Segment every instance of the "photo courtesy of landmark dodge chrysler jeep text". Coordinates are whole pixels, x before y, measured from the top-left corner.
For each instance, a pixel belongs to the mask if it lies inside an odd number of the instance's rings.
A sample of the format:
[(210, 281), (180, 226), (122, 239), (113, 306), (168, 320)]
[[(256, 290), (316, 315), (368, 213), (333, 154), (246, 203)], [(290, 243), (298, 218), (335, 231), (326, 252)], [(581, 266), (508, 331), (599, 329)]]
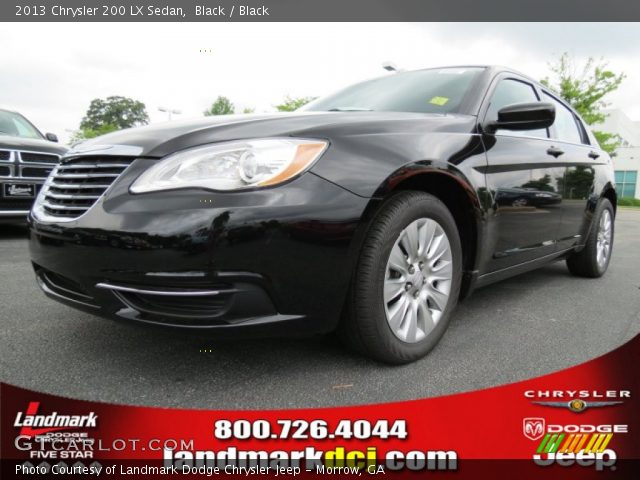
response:
[(599, 277), (606, 271), (612, 252), (616, 196), (611, 158), (599, 146), (581, 118), (559, 96), (521, 74), (499, 67), (452, 67), (397, 73), (352, 86), (289, 114), (220, 116), (125, 130), (87, 141), (68, 153), (48, 178), (30, 214), (30, 252), (38, 282), (48, 296), (91, 313), (132, 322), (224, 334), (252, 335), (329, 332), (335, 330), (359, 351), (385, 362), (404, 363), (424, 356), (442, 336), (459, 300), (475, 288), (564, 258), (575, 275)]

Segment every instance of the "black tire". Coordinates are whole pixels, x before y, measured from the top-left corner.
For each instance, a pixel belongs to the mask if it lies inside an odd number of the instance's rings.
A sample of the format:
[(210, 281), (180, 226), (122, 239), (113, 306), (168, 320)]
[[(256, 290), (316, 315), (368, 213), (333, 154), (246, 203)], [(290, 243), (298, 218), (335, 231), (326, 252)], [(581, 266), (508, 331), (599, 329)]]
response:
[[(459, 235), (454, 219), (448, 209), (438, 198), (422, 192), (414, 191), (404, 191), (392, 196), (381, 208), (372, 221), (364, 240), (356, 270), (353, 276), (344, 316), (338, 332), (344, 342), (365, 355), (386, 363), (397, 364), (412, 362), (426, 355), (437, 343), (445, 332), (454, 309), (458, 301), (462, 272), (462, 253)], [(428, 218), (436, 221), (445, 232), (450, 244), (452, 263), (452, 277), (449, 297), (441, 316), (435, 327), (420, 342), (408, 343), (401, 340), (394, 334), (387, 320), (383, 298), (383, 293), (388, 258), (401, 232), (414, 221), (423, 218)]]
[[(582, 277), (597, 278), (602, 276), (607, 270), (611, 257), (613, 245), (614, 233), (614, 212), (611, 202), (607, 199), (603, 197), (600, 201), (594, 213), (591, 227), (583, 249), (574, 253), (567, 259), (566, 263), (569, 270), (573, 275)], [(605, 211), (608, 211), (611, 221), (611, 231), (610, 246), (608, 254), (604, 263), (599, 264), (597, 259), (598, 247), (598, 236), (600, 229), (600, 222)]]

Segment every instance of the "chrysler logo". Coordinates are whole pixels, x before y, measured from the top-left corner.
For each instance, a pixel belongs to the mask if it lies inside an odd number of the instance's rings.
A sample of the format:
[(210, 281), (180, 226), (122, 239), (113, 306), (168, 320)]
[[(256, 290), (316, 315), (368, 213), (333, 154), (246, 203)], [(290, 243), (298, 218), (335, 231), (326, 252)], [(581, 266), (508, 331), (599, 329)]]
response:
[(622, 401), (585, 401), (581, 399), (575, 399), (568, 401), (557, 402), (549, 401), (534, 401), (533, 404), (550, 407), (554, 407), (567, 408), (573, 412), (580, 413), (591, 407), (607, 407), (622, 404)]
[(523, 418), (523, 432), (524, 436), (531, 440), (536, 440), (540, 438), (544, 435), (545, 431), (545, 418)]

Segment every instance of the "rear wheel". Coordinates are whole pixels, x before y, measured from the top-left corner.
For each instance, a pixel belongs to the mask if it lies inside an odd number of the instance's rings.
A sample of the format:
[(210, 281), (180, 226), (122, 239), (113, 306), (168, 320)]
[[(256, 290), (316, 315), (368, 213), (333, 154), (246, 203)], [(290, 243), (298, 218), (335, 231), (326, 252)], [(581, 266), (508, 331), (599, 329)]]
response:
[(447, 327), (451, 314), (457, 303), (460, 288), (462, 256), (459, 236), (454, 219), (444, 204), (434, 196), (420, 192), (400, 192), (387, 201), (372, 223), (363, 246), (355, 275), (352, 282), (347, 311), (341, 330), (342, 337), (361, 352), (384, 362), (398, 364), (413, 361), (425, 355), (440, 339)]
[(600, 202), (594, 213), (593, 223), (586, 241), (585, 246), (582, 250), (571, 255), (567, 260), (567, 265), (572, 275), (595, 278), (602, 276), (607, 270), (610, 260), (612, 251), (614, 234), (614, 219), (613, 208), (609, 200), (604, 197)]

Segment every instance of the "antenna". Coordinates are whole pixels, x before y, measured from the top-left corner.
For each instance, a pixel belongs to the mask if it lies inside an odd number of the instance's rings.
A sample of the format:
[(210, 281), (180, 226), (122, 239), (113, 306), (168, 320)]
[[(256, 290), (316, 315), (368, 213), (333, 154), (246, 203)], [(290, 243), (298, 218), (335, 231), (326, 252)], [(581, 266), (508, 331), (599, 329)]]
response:
[(396, 72), (396, 73), (400, 71), (397, 67), (394, 62), (388, 61), (386, 61), (382, 63), (383, 70), (384, 69), (390, 72)]

